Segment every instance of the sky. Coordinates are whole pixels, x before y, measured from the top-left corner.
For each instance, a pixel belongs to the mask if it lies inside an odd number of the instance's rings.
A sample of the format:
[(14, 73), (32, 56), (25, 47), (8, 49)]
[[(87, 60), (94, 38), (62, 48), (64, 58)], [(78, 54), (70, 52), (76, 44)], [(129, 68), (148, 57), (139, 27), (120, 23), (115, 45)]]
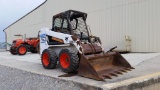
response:
[(4, 29), (19, 19), (25, 15), (29, 12), (36, 8), (37, 7), (45, 1), (46, 0), (0, 0), (0, 42), (5, 42), (5, 33), (3, 31)]

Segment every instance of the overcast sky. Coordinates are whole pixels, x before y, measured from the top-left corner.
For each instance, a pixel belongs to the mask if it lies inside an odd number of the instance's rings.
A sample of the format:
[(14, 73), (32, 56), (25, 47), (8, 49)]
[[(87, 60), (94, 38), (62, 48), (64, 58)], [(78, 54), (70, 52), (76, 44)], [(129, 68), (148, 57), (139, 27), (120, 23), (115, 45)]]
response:
[(46, 0), (0, 0), (0, 42), (4, 42), (5, 40), (5, 33), (3, 31), (5, 28), (17, 20), (22, 17), (35, 8), (45, 1)]

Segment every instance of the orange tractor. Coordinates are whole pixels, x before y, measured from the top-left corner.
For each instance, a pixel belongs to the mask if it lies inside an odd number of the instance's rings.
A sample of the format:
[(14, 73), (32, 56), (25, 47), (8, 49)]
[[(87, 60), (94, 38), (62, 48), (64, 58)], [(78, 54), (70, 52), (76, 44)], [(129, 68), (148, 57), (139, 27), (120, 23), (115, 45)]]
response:
[(13, 40), (12, 44), (10, 48), (10, 53), (13, 55), (19, 54), (20, 55), (24, 55), (28, 52), (26, 51), (33, 53), (37, 53), (39, 50), (39, 39), (37, 38), (28, 38), (24, 39), (25, 40), (21, 39)]

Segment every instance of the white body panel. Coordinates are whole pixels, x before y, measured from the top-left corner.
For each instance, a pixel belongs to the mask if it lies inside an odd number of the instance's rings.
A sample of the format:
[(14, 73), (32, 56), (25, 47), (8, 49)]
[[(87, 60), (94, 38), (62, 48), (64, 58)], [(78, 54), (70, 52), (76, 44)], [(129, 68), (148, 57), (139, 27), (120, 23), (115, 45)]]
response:
[[(41, 55), (44, 50), (49, 48), (49, 47), (54, 48), (54, 49), (58, 55), (60, 51), (58, 51), (65, 48), (74, 49), (73, 52), (74, 50), (77, 54), (78, 50), (81, 54), (81, 51), (78, 49), (80, 49), (80, 45), (76, 44), (78, 43), (76, 42), (80, 40), (78, 39), (75, 41), (74, 42), (72, 38), (71, 37), (72, 35), (61, 33), (56, 32), (49, 30), (51, 29), (46, 28), (42, 28), (39, 33), (40, 41), (40, 53)], [(48, 42), (47, 35), (50, 36), (58, 38), (63, 40), (64, 42), (64, 44), (60, 45), (48, 45)]]

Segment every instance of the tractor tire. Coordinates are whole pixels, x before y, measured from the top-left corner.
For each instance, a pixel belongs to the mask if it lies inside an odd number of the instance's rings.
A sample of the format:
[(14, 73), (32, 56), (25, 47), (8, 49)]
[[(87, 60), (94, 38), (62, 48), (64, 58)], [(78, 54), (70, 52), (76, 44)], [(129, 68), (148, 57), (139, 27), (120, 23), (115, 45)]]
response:
[(37, 54), (38, 53), (40, 53), (40, 44), (38, 43), (36, 47)]
[(34, 49), (29, 52), (33, 53), (37, 53), (36, 49)]
[(27, 49), (25, 45), (20, 45), (19, 47), (18, 45), (17, 52), (19, 55), (25, 55), (27, 53)]
[(41, 61), (44, 68), (47, 69), (52, 69), (56, 68), (57, 63), (58, 59), (58, 58), (55, 51), (51, 49), (45, 49), (42, 53), (41, 57)]
[(10, 52), (12, 55), (16, 55), (17, 53), (15, 49), (12, 48), (14, 47), (10, 47)]
[(79, 60), (78, 55), (70, 50), (66, 49), (62, 49), (59, 55), (59, 60), (60, 66), (64, 72), (69, 73), (75, 72), (77, 69), (79, 65)]

